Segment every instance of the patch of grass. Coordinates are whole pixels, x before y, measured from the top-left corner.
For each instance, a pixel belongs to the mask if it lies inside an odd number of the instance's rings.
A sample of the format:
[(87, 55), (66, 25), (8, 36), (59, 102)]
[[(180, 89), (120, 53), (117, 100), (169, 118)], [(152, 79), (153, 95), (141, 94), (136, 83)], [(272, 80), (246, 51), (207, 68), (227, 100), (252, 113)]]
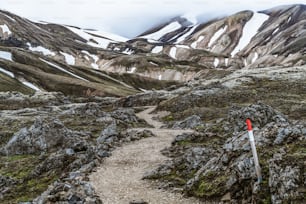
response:
[(49, 174), (41, 175), (34, 177), (32, 176), (32, 172), (39, 163), (38, 156), (34, 155), (16, 155), (12, 156), (6, 156), (0, 157), (1, 166), (0, 167), (0, 174), (11, 178), (17, 181), (16, 185), (12, 186), (12, 188), (4, 197), (0, 203), (15, 203), (31, 201), (40, 194), (47, 189), (48, 185), (55, 181), (59, 176), (54, 173)]
[(34, 168), (37, 163), (37, 156), (31, 155), (16, 155), (14, 156), (6, 156), (0, 157), (1, 166), (0, 169), (0, 174), (6, 176), (10, 177), (14, 179), (25, 179), (30, 173)]
[(167, 122), (174, 121), (174, 119), (173, 115), (169, 114), (171, 115), (168, 115), (162, 118), (162, 120)]
[(227, 115), (229, 108), (235, 105), (246, 105), (255, 103), (259, 101), (268, 105), (269, 105), (287, 115), (292, 119), (305, 120), (306, 122), (306, 109), (304, 104), (306, 100), (306, 96), (305, 89), (306, 83), (302, 81), (293, 82), (291, 81), (272, 80), (252, 78), (252, 82), (244, 83), (234, 88), (230, 89), (220, 86), (220, 84), (212, 84), (206, 87), (202, 87), (202, 90), (211, 89), (215, 88), (215, 91), (207, 92), (201, 95), (193, 94), (193, 92), (182, 95), (168, 100), (161, 103), (158, 108), (160, 110), (166, 110), (171, 112), (175, 120), (180, 120), (192, 115), (196, 112), (204, 121), (208, 121), (224, 117)]
[(212, 199), (218, 197), (219, 197), (225, 194), (225, 185), (228, 178), (225, 173), (225, 172), (218, 173), (218, 174), (215, 172), (210, 171), (212, 172), (209, 172), (201, 178), (198, 185), (192, 190), (194, 191), (188, 192), (196, 196), (202, 198), (208, 199)]
[(0, 119), (1, 126), (0, 127), (0, 146), (2, 146), (6, 144), (11, 138), (15, 132), (19, 131), (20, 129), (24, 127), (28, 127), (33, 124), (34, 117), (24, 117), (20, 119), (13, 120), (10, 118), (5, 119), (7, 118)]

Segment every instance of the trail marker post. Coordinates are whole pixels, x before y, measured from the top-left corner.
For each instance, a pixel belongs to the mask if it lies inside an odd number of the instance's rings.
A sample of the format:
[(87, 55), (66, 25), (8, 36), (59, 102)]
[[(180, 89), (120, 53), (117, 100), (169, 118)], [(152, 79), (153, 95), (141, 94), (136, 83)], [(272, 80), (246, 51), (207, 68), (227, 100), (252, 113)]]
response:
[(258, 179), (258, 183), (261, 183), (262, 179), (261, 170), (259, 163), (257, 152), (256, 148), (255, 143), (253, 132), (251, 120), (249, 119), (246, 120), (246, 121), (248, 133), (250, 143), (251, 147), (254, 160), (255, 165), (255, 169)]

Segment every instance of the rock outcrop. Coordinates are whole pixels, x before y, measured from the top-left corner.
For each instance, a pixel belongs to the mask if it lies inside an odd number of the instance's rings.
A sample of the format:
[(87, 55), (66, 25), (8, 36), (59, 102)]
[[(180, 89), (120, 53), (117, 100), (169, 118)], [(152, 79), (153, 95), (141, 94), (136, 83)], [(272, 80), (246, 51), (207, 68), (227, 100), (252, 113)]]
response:
[[(86, 99), (70, 98), (73, 102), (81, 99), (82, 103), (73, 103), (60, 93), (40, 94), (30, 97), (22, 94), (12, 93), (3, 93), (3, 105), (5, 100), (21, 101), (28, 100), (33, 107), (24, 109), (22, 104), (18, 110), (18, 105), (14, 104), (13, 110), (1, 110), (1, 132), (0, 161), (4, 164), (0, 168), (0, 197), (5, 202), (13, 202), (30, 201), (37, 197), (32, 203), (61, 202), (68, 203), (77, 202), (102, 203), (88, 181), (88, 175), (102, 162), (104, 157), (108, 157), (115, 148), (125, 143), (148, 137), (154, 136), (152, 132), (144, 129), (130, 130), (129, 128), (145, 127), (146, 123), (136, 117), (134, 109), (120, 108), (112, 109), (113, 105), (110, 98), (96, 100), (100, 102), (85, 102), (92, 99)], [(4, 105), (3, 109), (12, 107)], [(49, 99), (56, 99), (52, 103)]]
[[(249, 202), (247, 203), (263, 201), (275, 203), (292, 202), (302, 202), (305, 198), (305, 172), (305, 156), (304, 147), (306, 143), (306, 126), (289, 120), (280, 113), (269, 106), (262, 104), (255, 104), (245, 107), (231, 109), (228, 114), (228, 118), (211, 124), (202, 131), (198, 133), (186, 134), (177, 136), (173, 142), (171, 147), (162, 151), (165, 155), (171, 158), (171, 161), (164, 164), (146, 175), (146, 178), (155, 179), (157, 178), (163, 181), (163, 187), (181, 189), (185, 194), (199, 197), (208, 200), (218, 202), (224, 201), (232, 203)], [(255, 139), (259, 155), (260, 163), (262, 170), (263, 180), (259, 185), (256, 181), (255, 169), (247, 134), (246, 129), (244, 124), (247, 117), (251, 117), (254, 121), (255, 130)]]

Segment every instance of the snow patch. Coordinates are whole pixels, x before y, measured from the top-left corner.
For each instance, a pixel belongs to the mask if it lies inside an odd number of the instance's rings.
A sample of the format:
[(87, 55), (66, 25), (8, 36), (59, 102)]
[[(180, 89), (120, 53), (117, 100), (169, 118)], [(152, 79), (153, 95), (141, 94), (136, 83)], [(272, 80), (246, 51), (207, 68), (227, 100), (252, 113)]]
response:
[(64, 52), (60, 52), (65, 58), (66, 63), (70, 65), (75, 65), (75, 57), (69, 54)]
[(211, 38), (208, 44), (208, 47), (211, 47), (216, 40), (226, 31), (227, 27), (227, 25), (217, 31)]
[(99, 69), (99, 65), (95, 63), (91, 63), (91, 67), (93, 67), (93, 68), (98, 70)]
[(218, 67), (220, 60), (217, 58), (215, 58), (214, 61), (214, 66), (215, 68)]
[(173, 22), (164, 27), (156, 32), (149, 34), (148, 35), (140, 36), (142, 38), (146, 38), (155, 40), (159, 40), (160, 38), (166, 34), (174, 31), (179, 29), (180, 27), (181, 29), (181, 25), (176, 21), (174, 22)]
[(175, 46), (179, 48), (190, 49), (190, 47), (186, 45), (177, 45)]
[(7, 59), (5, 60), (13, 61), (12, 58), (12, 54), (10, 52), (4, 51), (0, 51), (0, 58)]
[(197, 25), (193, 27), (187, 32), (176, 40), (176, 43), (179, 43), (183, 41), (192, 34), (195, 29), (196, 29), (198, 25)]
[(261, 26), (269, 17), (268, 15), (259, 13), (254, 13), (253, 17), (247, 22), (243, 29), (242, 36), (240, 39), (238, 44), (233, 51), (232, 50), (231, 56), (233, 56), (248, 45), (250, 42), (253, 36), (254, 36), (257, 34), (258, 30)]
[(148, 39), (146, 40), (150, 43), (159, 43), (159, 41), (158, 40)]
[(255, 52), (253, 58), (252, 57), (251, 63), (254, 63), (258, 58), (258, 54), (259, 53)]
[(151, 64), (155, 66), (157, 66), (159, 65), (153, 62), (148, 62)]
[(278, 27), (273, 31), (272, 35), (274, 35), (279, 29), (279, 27)]
[(131, 67), (133, 68), (128, 68), (130, 69), (126, 72), (129, 73), (136, 73), (134, 72), (138, 69), (135, 67)]
[(176, 47), (172, 47), (170, 50), (170, 54), (169, 52), (170, 57), (171, 57), (175, 59), (176, 59), (176, 54), (177, 48)]
[(16, 22), (17, 21), (13, 18), (5, 14), (0, 12), (0, 14), (6, 17), (12, 21)]
[(111, 40), (117, 41), (120, 42), (125, 42), (129, 40), (129, 39), (115, 34), (102, 31), (94, 30), (84, 30), (88, 33), (96, 35), (107, 38)]
[(199, 36), (201, 37), (197, 37), (199, 38), (194, 42), (191, 44), (191, 47), (195, 49), (196, 49), (198, 43), (202, 41), (202, 39), (203, 41), (205, 37), (203, 36)]
[(41, 58), (39, 58), (40, 60), (46, 63), (55, 68), (59, 69), (59, 70), (68, 74), (79, 79), (86, 81), (89, 81), (85, 79), (72, 73), (61, 67), (55, 64)]
[(14, 73), (11, 72), (0, 67), (0, 72), (1, 72), (11, 77), (11, 78), (15, 78), (15, 77)]
[(36, 91), (41, 91), (38, 87), (31, 83), (26, 81), (21, 82), (26, 86)]
[(56, 54), (50, 50), (46, 48), (41, 46), (33, 47), (32, 47), (30, 43), (27, 43), (28, 46), (30, 50), (36, 52), (40, 52), (44, 54), (42, 55), (48, 56), (46, 55), (55, 56)]
[(244, 66), (247, 66), (247, 60), (245, 58), (244, 60), (243, 63), (244, 61)]
[(66, 26), (66, 28), (67, 28), (84, 39), (87, 40), (87, 44), (94, 47), (97, 47), (106, 49), (108, 47), (109, 43), (114, 42), (114, 41), (106, 39), (101, 37), (97, 37), (87, 33), (87, 32), (82, 29), (80, 29), (72, 27)]
[(163, 46), (157, 46), (155, 47), (150, 51), (155, 54), (159, 53), (163, 50)]
[[(91, 54), (87, 51), (83, 50), (81, 52), (87, 55), (93, 59), (94, 61), (94, 63), (91, 63), (91, 66), (95, 69), (99, 69), (99, 65), (97, 63), (99, 59), (99, 57), (93, 54)], [(89, 59), (86, 55), (85, 58), (87, 58), (88, 62), (89, 60)]]
[(85, 55), (84, 57), (88, 62), (90, 60), (88, 56)]
[(288, 24), (291, 20), (293, 18), (290, 16), (287, 21)]
[(130, 55), (134, 53), (134, 51), (128, 48), (121, 53), (125, 54)]
[(7, 35), (11, 35), (12, 33), (9, 28), (6, 24), (2, 24), (4, 25), (0, 25), (0, 29), (1, 28), (3, 33), (7, 33)]

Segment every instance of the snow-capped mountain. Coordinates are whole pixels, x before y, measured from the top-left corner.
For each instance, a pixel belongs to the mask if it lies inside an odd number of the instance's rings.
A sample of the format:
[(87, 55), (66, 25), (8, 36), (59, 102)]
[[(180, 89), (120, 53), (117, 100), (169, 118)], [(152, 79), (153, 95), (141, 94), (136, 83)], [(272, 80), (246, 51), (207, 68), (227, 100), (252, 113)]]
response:
[[(144, 38), (147, 40), (148, 44), (152, 44), (151, 49), (151, 53), (161, 53), (166, 54), (172, 58), (178, 60), (194, 60), (195, 50), (202, 50), (209, 51), (213, 57), (205, 56), (197, 62), (203, 65), (221, 68), (241, 68), (246, 66), (251, 67), (278, 66), (288, 66), (296, 64), (303, 64), (302, 60), (304, 35), (303, 23), (305, 19), (306, 8), (305, 5), (289, 5), (287, 6), (281, 6), (266, 10), (257, 12), (251, 11), (244, 11), (225, 17), (218, 19), (213, 19), (209, 22), (199, 23), (192, 21), (195, 23), (187, 25), (179, 24), (178, 18), (173, 19), (172, 21), (145, 32), (145, 35), (138, 36), (133, 42), (142, 40)], [(302, 46), (295, 47), (299, 44)]]
[[(164, 86), (165, 80), (187, 81), (197, 77), (204, 77), (213, 69), (240, 69), (246, 67), (251, 68), (273, 66), (289, 66), (305, 64), (305, 37), (306, 5), (287, 5), (261, 11), (242, 11), (229, 16), (202, 22), (198, 21), (197, 17), (191, 14), (187, 14), (173, 18), (147, 31), (132, 39), (127, 39), (117, 35), (95, 30), (85, 29), (72, 26), (55, 24), (44, 22), (34, 22), (5, 11), (0, 11), (0, 74), (11, 78), (4, 89), (11, 90), (15, 82), (24, 89), (39, 90), (57, 90), (62, 88), (54, 81), (71, 86), (66, 92), (74, 93), (79, 91), (78, 86), (82, 87), (82, 94), (105, 95), (125, 95), (140, 89), (149, 89), (155, 86)], [(114, 91), (111, 87), (115, 84), (126, 91)], [(65, 77), (58, 80), (57, 76)], [(144, 81), (150, 81), (150, 83), (141, 83)]]

